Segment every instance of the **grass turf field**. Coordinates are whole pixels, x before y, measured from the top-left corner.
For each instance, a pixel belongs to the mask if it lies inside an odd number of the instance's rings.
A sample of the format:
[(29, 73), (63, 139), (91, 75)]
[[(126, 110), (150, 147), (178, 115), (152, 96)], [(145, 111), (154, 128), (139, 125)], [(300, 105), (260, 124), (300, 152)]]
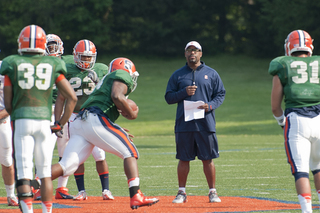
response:
[[(219, 196), (241, 196), (274, 199), (297, 202), (297, 198), (294, 186), (294, 179), (291, 174), (289, 165), (287, 164), (283, 144), (282, 130), (277, 124), (271, 113), (270, 101), (271, 83), (272, 78), (267, 72), (270, 59), (256, 59), (239, 56), (222, 56), (208, 57), (204, 54), (202, 58), (205, 63), (217, 70), (221, 77), (227, 92), (225, 102), (216, 110), (217, 136), (219, 141), (220, 157), (214, 161), (216, 165), (216, 186)], [(164, 99), (167, 81), (173, 72), (185, 64), (185, 60), (181, 54), (181, 59), (153, 59), (131, 58), (140, 74), (136, 91), (129, 96), (138, 104), (140, 110), (138, 118), (132, 121), (121, 118), (117, 120), (118, 124), (129, 129), (131, 133), (135, 135), (134, 141), (140, 153), (140, 157), (138, 161), (142, 192), (149, 196), (175, 196), (178, 188), (176, 169), (178, 161), (175, 157), (174, 126), (176, 105), (168, 105)], [(128, 196), (127, 182), (123, 170), (123, 161), (107, 152), (106, 157), (109, 166), (110, 188), (114, 196)], [(201, 160), (191, 161), (191, 169), (188, 177), (187, 188), (187, 195), (208, 195), (208, 187), (203, 173)], [(101, 196), (101, 188), (99, 176), (96, 172), (94, 160), (91, 156), (85, 163), (85, 182), (86, 190), (89, 196)], [(73, 176), (70, 176), (68, 186), (71, 194), (77, 194), (77, 190)], [(0, 183), (0, 197), (6, 197), (3, 181), (1, 178)], [(313, 183), (312, 204), (319, 204)], [(58, 160), (57, 149), (55, 150), (53, 160), (55, 164)], [(107, 57), (106, 61), (98, 61), (108, 63), (112, 59)], [(290, 210), (290, 212), (302, 212), (299, 210)], [(58, 181), (54, 180), (54, 189)], [(313, 181), (312, 174), (309, 179)]]

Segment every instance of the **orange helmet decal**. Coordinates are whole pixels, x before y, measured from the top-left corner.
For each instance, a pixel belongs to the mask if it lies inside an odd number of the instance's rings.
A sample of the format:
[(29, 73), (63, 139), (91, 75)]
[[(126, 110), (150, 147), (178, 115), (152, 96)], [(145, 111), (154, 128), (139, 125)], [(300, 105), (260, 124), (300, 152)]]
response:
[(20, 55), (24, 52), (28, 52), (44, 54), (45, 53), (46, 45), (46, 34), (44, 30), (40, 27), (36, 25), (29, 25), (22, 29), (18, 38), (18, 51)]
[(290, 33), (285, 40), (284, 48), (285, 50), (285, 55), (290, 57), (293, 52), (302, 51), (308, 52), (308, 55), (311, 56), (313, 51), (313, 40), (309, 34), (306, 31), (302, 30), (295, 30)]

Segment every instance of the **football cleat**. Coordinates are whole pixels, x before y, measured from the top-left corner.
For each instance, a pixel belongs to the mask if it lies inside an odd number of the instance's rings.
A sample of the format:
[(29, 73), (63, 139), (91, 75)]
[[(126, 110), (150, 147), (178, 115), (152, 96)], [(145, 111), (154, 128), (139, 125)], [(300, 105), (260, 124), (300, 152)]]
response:
[(208, 194), (209, 200), (210, 203), (217, 202), (221, 202), (221, 200), (218, 196), (218, 195), (216, 191), (212, 191)]
[(19, 206), (19, 204), (18, 199), (14, 196), (9, 196), (11, 197), (7, 197), (8, 206)]
[(114, 200), (114, 198), (110, 190), (105, 189), (102, 193), (103, 200)]
[(133, 209), (138, 209), (139, 207), (146, 206), (150, 206), (160, 201), (156, 198), (149, 198), (145, 197), (141, 191), (139, 190), (138, 189), (138, 193), (133, 196), (130, 200), (130, 207)]
[(34, 200), (37, 201), (41, 200), (41, 193), (40, 189), (35, 189), (37, 190), (32, 189), (33, 193)]
[(68, 193), (68, 188), (64, 187), (60, 187), (56, 189), (56, 192), (55, 199), (73, 199), (74, 197)]
[(179, 190), (176, 197), (172, 202), (173, 203), (183, 203), (187, 202), (187, 197), (186, 193), (180, 190)]
[(73, 196), (73, 200), (78, 201), (87, 200), (88, 199), (87, 196), (86, 192), (83, 190), (81, 191), (74, 197)]

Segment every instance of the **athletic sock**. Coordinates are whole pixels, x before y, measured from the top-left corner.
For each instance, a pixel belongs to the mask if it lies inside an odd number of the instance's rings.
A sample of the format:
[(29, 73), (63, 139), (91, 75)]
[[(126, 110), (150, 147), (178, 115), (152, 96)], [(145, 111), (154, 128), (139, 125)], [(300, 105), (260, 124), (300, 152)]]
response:
[(179, 187), (179, 191), (184, 191), (182, 192), (186, 193), (186, 188), (184, 187)]
[(19, 200), (21, 211), (25, 213), (33, 213), (32, 199), (31, 198), (27, 198), (29, 199)]
[(304, 194), (299, 194), (298, 197), (302, 212), (307, 213), (311, 213), (312, 211), (312, 205), (311, 194), (307, 193), (302, 193)]
[(100, 173), (99, 175), (101, 183), (102, 189), (103, 192), (105, 189), (109, 190), (109, 172), (103, 172), (105, 173)]
[(58, 180), (57, 188), (64, 187), (68, 186), (67, 185), (69, 176), (60, 176), (59, 175)]
[(139, 184), (140, 186), (140, 181), (139, 177), (135, 177), (137, 178), (132, 178), (128, 180), (128, 184), (129, 188), (130, 198), (132, 198), (136, 193), (137, 195), (139, 188), (140, 190)]
[(7, 197), (11, 197), (15, 196), (15, 192), (14, 194), (15, 190), (15, 184), (11, 184), (13, 185), (5, 185), (6, 193), (7, 193)]
[(77, 174), (75, 173), (74, 175), (78, 189), (79, 193), (81, 191), (85, 191), (84, 180), (84, 173), (77, 173)]
[(214, 188), (210, 188), (209, 191), (209, 195), (210, 193), (211, 192), (216, 192), (216, 189)]
[(42, 207), (42, 213), (52, 213), (52, 201), (44, 201), (41, 203)]
[(317, 193), (319, 201), (320, 203), (320, 190), (317, 190)]

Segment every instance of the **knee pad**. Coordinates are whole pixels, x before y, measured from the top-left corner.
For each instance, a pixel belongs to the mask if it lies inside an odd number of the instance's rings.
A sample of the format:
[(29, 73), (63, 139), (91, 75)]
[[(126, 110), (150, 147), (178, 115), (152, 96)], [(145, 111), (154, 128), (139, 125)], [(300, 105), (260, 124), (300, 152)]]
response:
[(23, 185), (27, 185), (31, 186), (31, 181), (26, 179), (21, 179), (16, 181), (17, 195), (19, 199), (20, 199), (24, 197), (33, 197), (33, 193), (32, 192), (22, 193), (19, 192), (18, 187)]
[(315, 170), (311, 172), (314, 174), (312, 175), (316, 175), (319, 171), (320, 173), (320, 170)]
[(18, 187), (23, 185), (27, 185), (31, 186), (31, 181), (26, 179), (19, 179), (21, 180), (17, 180), (16, 183), (16, 188), (18, 188)]
[(301, 178), (309, 178), (309, 174), (305, 172), (297, 172), (292, 175), (295, 177), (295, 181), (296, 181)]
[(1, 164), (6, 167), (10, 167), (13, 163), (12, 156), (7, 156), (9, 157), (5, 157), (1, 159)]
[(24, 198), (27, 197), (31, 197), (32, 198), (33, 197), (33, 193), (31, 192), (27, 192), (29, 193), (17, 193), (17, 195), (19, 199), (19, 200), (24, 197)]

